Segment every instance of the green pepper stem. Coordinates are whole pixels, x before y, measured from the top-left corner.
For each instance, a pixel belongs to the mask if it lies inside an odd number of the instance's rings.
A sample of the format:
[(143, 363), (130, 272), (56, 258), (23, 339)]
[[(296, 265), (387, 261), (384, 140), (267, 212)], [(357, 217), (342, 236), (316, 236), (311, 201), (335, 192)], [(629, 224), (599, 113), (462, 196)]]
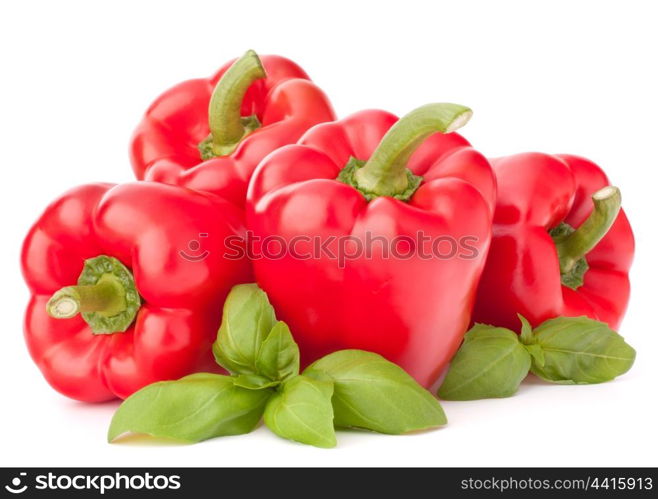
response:
[(92, 312), (100, 313), (106, 316), (113, 316), (124, 312), (127, 306), (124, 287), (116, 277), (110, 274), (105, 274), (96, 284), (71, 286), (65, 287), (54, 293), (47, 305), (47, 311), (50, 316), (57, 319), (64, 319), (71, 318), (79, 313)]
[(266, 77), (266, 72), (256, 52), (249, 50), (231, 65), (218, 82), (211, 97), (209, 107), (209, 126), (212, 138), (211, 147), (215, 156), (230, 154), (246, 134), (253, 130), (253, 123), (245, 124), (241, 112), (242, 105), (245, 94), (253, 82)]
[(571, 270), (578, 260), (582, 258), (597, 245), (606, 234), (616, 219), (621, 207), (621, 197), (620, 190), (613, 186), (607, 186), (594, 193), (592, 197), (594, 208), (588, 218), (573, 232), (556, 243), (561, 273), (566, 274)]
[(377, 196), (395, 196), (405, 191), (409, 185), (409, 177), (407, 173), (407, 164), (412, 154), (428, 136), (437, 132), (449, 133), (454, 131), (466, 124), (472, 115), (472, 111), (467, 107), (455, 104), (445, 103), (437, 103), (423, 106), (412, 111), (403, 117), (392, 127), (387, 132), (366, 164), (355, 173), (356, 182), (359, 189)]

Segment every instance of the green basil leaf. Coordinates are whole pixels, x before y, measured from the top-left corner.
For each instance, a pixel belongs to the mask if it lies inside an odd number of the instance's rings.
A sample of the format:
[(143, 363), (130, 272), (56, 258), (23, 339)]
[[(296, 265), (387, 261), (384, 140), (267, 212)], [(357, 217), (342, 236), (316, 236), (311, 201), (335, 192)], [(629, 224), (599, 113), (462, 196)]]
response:
[(265, 424), (276, 434), (287, 439), (324, 448), (330, 448), (336, 446), (336, 440), (333, 422), (333, 411), (331, 401), (333, 390), (333, 383), (314, 379), (301, 375), (290, 379), (283, 384), (278, 392), (268, 402), (265, 410), (264, 417)]
[(242, 374), (233, 376), (232, 378), (235, 385), (244, 388), (252, 390), (259, 390), (276, 387), (281, 383), (277, 380), (272, 380), (263, 376), (252, 374)]
[(256, 365), (257, 356), (263, 342), (272, 329), (276, 322), (275, 314), (266, 294), (255, 284), (241, 284), (233, 287), (226, 300), (223, 311), (222, 322), (216, 341), (213, 346), (213, 352), (218, 363), (232, 374), (259, 374)]
[(359, 350), (343, 350), (331, 354), (315, 362), (304, 371), (304, 375), (320, 380), (330, 378), (334, 383), (334, 393), (332, 399), (334, 411), (334, 425), (342, 427), (357, 427), (390, 434), (398, 434), (440, 426), (447, 422), (445, 415), (438, 401), (401, 368), (376, 354)]
[(531, 362), (530, 355), (519, 341), (518, 336), (509, 329), (480, 324), (476, 324), (465, 336), (463, 344), (453, 359), (445, 378), (438, 392), (440, 398), (448, 400), (471, 400), (487, 398), (499, 398), (511, 396), (517, 391), (522, 380), (527, 376)]
[(299, 349), (293, 338), (287, 325), (285, 322), (279, 321), (274, 326), (260, 348), (256, 361), (256, 368), (260, 374), (274, 380), (284, 380), (296, 375), (299, 373), (300, 359), (300, 354)]
[(269, 390), (250, 390), (235, 386), (232, 378), (225, 376), (207, 373), (198, 373), (173, 381), (158, 382), (141, 389), (123, 402), (114, 415), (108, 433), (108, 441), (112, 441), (122, 434), (128, 432), (164, 437), (191, 442), (196, 442), (220, 436), (243, 434), (252, 431), (258, 423), (263, 413), (266, 402), (273, 393)]
[(525, 344), (524, 346), (527, 352), (531, 355), (532, 359), (532, 364), (539, 367), (543, 367), (545, 363), (545, 358), (544, 351), (539, 344)]
[(534, 330), (534, 342), (542, 348), (544, 359), (543, 365), (534, 361), (530, 371), (544, 380), (564, 384), (589, 384), (609, 381), (629, 370), (633, 364), (636, 354), (634, 349), (625, 342), (623, 338), (605, 323), (584, 317), (561, 317), (546, 321)]
[(520, 336), (520, 341), (525, 344), (531, 344), (533, 341), (533, 331), (531, 326), (529, 322), (525, 317), (518, 313), (517, 315), (522, 324), (522, 328)]

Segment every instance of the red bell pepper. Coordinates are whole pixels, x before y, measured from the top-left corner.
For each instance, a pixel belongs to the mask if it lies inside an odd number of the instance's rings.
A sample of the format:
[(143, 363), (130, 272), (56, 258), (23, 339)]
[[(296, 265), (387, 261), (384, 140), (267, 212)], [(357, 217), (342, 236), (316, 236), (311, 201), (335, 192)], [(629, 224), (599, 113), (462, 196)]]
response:
[(210, 78), (188, 80), (163, 93), (149, 108), (134, 134), (131, 144), (131, 159), (136, 178), (176, 184), (217, 194), (239, 205), (243, 205), (249, 179), (259, 162), (268, 154), (279, 147), (296, 142), (307, 129), (318, 123), (336, 119), (326, 96), (295, 63), (282, 57), (271, 55), (260, 58), (252, 51), (248, 51), (243, 57), (226, 65)]
[(157, 183), (140, 182), (116, 186), (109, 184), (89, 184), (69, 191), (49, 206), (31, 229), (25, 241), (22, 253), (23, 274), (32, 294), (25, 318), (25, 335), (31, 355), (49, 383), (62, 394), (81, 401), (96, 402), (125, 397), (155, 381), (172, 379), (213, 366), (211, 347), (220, 322), (223, 299), (234, 284), (250, 280), (250, 269), (246, 260), (227, 260), (219, 257), (225, 250), (225, 238), (243, 232), (242, 213), (230, 203), (215, 196)]
[(627, 217), (620, 208), (620, 190), (610, 186), (607, 177), (599, 167), (590, 161), (576, 156), (527, 153), (492, 160), (498, 184), (498, 195), (494, 221), (492, 246), (481, 282), (474, 314), (475, 321), (518, 330), (520, 324), (516, 315), (520, 313), (535, 327), (549, 318), (560, 316), (585, 316), (606, 322), (615, 330), (619, 325), (629, 300), (628, 273), (634, 253), (634, 239)]
[[(469, 323), (477, 284), (489, 245), (496, 183), (488, 161), (453, 131), (471, 117), (468, 108), (451, 104), (433, 104), (418, 109), (401, 119), (385, 111), (364, 111), (340, 121), (315, 126), (297, 144), (285, 147), (268, 156), (260, 165), (250, 183), (247, 206), (247, 224), (254, 236), (254, 266), (258, 284), (267, 292), (280, 318), (288, 323), (300, 347), (304, 364), (336, 350), (355, 348), (379, 353), (404, 368), (424, 386), (432, 384), (458, 347)], [(470, 237), (471, 250), (450, 256), (447, 248), (438, 256), (426, 246), (442, 239), (449, 244)], [(268, 240), (288, 248), (285, 254), (266, 248)], [(424, 255), (420, 253), (420, 232), (423, 236)], [(317, 253), (319, 245), (330, 251)]]

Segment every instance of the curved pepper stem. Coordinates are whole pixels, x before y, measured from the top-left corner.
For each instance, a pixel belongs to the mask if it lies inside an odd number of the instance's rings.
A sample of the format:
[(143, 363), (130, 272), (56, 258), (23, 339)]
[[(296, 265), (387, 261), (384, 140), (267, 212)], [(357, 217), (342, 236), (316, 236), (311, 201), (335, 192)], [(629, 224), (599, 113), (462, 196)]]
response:
[(613, 186), (607, 186), (594, 193), (592, 197), (594, 207), (592, 212), (579, 228), (560, 238), (556, 238), (556, 247), (558, 253), (561, 275), (568, 275), (580, 260), (584, 258), (587, 253), (593, 249), (606, 234), (616, 219), (621, 207), (621, 197), (620, 190)]
[[(458, 104), (442, 103), (424, 105), (412, 111), (400, 119), (385, 135), (369, 160), (355, 172), (354, 177), (357, 186), (362, 192), (370, 194), (372, 197), (381, 196), (403, 197), (408, 199), (419, 183), (421, 179), (412, 175), (407, 168), (407, 164), (411, 156), (421, 143), (431, 135), (438, 132), (449, 133), (454, 131), (466, 124), (472, 115), (472, 111), (467, 107)], [(412, 192), (405, 196), (410, 187), (414, 188)], [(415, 187), (413, 180), (417, 179)]]
[(198, 145), (203, 159), (227, 155), (233, 152), (242, 139), (251, 132), (259, 127), (260, 123), (255, 115), (247, 117), (241, 115), (242, 104), (246, 93), (253, 82), (266, 77), (266, 73), (259, 57), (253, 50), (249, 50), (232, 64), (218, 82), (211, 97), (209, 105), (209, 122), (210, 136)]
[(124, 332), (132, 323), (140, 306), (140, 298), (135, 288), (133, 276), (129, 270), (115, 258), (104, 256), (100, 256), (85, 261), (83, 270), (78, 280), (78, 285), (64, 287), (53, 294), (46, 306), (47, 314), (56, 319), (68, 319), (80, 314), (89, 325), (94, 334), (108, 334), (120, 332)]
[(49, 301), (47, 305), (48, 312), (51, 317), (61, 319), (71, 318), (82, 312), (98, 312), (109, 316), (119, 314), (126, 309), (125, 291), (117, 279), (110, 275), (105, 275), (95, 285), (71, 286), (65, 287), (56, 292)]

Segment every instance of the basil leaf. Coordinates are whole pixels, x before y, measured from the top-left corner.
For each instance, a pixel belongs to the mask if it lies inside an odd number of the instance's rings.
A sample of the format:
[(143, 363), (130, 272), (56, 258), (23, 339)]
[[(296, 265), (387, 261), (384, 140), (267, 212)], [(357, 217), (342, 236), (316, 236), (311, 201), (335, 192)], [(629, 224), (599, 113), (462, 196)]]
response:
[(608, 381), (628, 371), (633, 364), (636, 354), (634, 349), (625, 342), (623, 338), (605, 323), (584, 317), (561, 317), (546, 321), (534, 330), (533, 343), (540, 346), (543, 352), (544, 363), (534, 362), (530, 371), (544, 380), (564, 384), (588, 384)]
[(544, 351), (539, 344), (535, 344), (524, 345), (527, 352), (531, 355), (532, 359), (532, 365), (540, 367), (543, 367), (545, 363), (545, 358)]
[(256, 368), (260, 374), (274, 380), (284, 380), (298, 374), (300, 363), (300, 354), (299, 349), (293, 338), (287, 325), (285, 322), (279, 321), (275, 325), (263, 343), (258, 353), (256, 361)]
[(334, 393), (332, 399), (334, 411), (334, 425), (342, 427), (357, 427), (390, 434), (399, 434), (444, 425), (447, 421), (445, 415), (438, 401), (401, 368), (376, 354), (358, 350), (343, 350), (331, 354), (315, 362), (305, 370), (303, 374), (320, 380), (328, 378), (334, 381)]
[(532, 343), (533, 333), (532, 328), (529, 322), (525, 317), (518, 313), (517, 315), (522, 324), (522, 328), (519, 340), (524, 344), (528, 344)]
[(280, 389), (268, 402), (265, 410), (264, 417), (265, 424), (276, 434), (287, 439), (324, 448), (330, 448), (336, 446), (336, 440), (333, 422), (333, 411), (331, 401), (333, 390), (333, 383), (314, 379), (300, 375), (285, 382)]
[(448, 400), (473, 400), (485, 398), (499, 398), (511, 396), (517, 391), (522, 380), (527, 376), (531, 362), (531, 357), (519, 340), (516, 334), (509, 329), (480, 324), (476, 324), (465, 336), (463, 344), (453, 359), (446, 376), (438, 392), (440, 398)]
[(540, 346), (536, 342), (532, 328), (528, 320), (520, 314), (516, 314), (522, 323), (522, 330), (519, 339), (524, 346), (526, 350), (531, 356), (533, 362), (539, 366), (543, 366), (545, 361), (544, 353)]
[(270, 304), (266, 293), (255, 284), (241, 284), (233, 287), (226, 300), (224, 306), (221, 326), (218, 333), (217, 339), (213, 346), (213, 352), (218, 363), (232, 374), (259, 374), (255, 364), (261, 345), (276, 323), (274, 309)]
[(275, 380), (271, 380), (263, 376), (252, 374), (240, 374), (232, 377), (234, 384), (240, 387), (252, 390), (260, 390), (275, 387), (279, 385), (281, 381)]
[(199, 373), (188, 376), (176, 381), (167, 381), (155, 383), (140, 390), (125, 400), (115, 413), (108, 432), (108, 441), (112, 441), (122, 434), (128, 432), (147, 434), (158, 437), (166, 437), (191, 442), (196, 442), (220, 436), (243, 434), (253, 430), (261, 418), (266, 402), (273, 393), (268, 390), (249, 390), (235, 386), (231, 377), (207, 373)]

